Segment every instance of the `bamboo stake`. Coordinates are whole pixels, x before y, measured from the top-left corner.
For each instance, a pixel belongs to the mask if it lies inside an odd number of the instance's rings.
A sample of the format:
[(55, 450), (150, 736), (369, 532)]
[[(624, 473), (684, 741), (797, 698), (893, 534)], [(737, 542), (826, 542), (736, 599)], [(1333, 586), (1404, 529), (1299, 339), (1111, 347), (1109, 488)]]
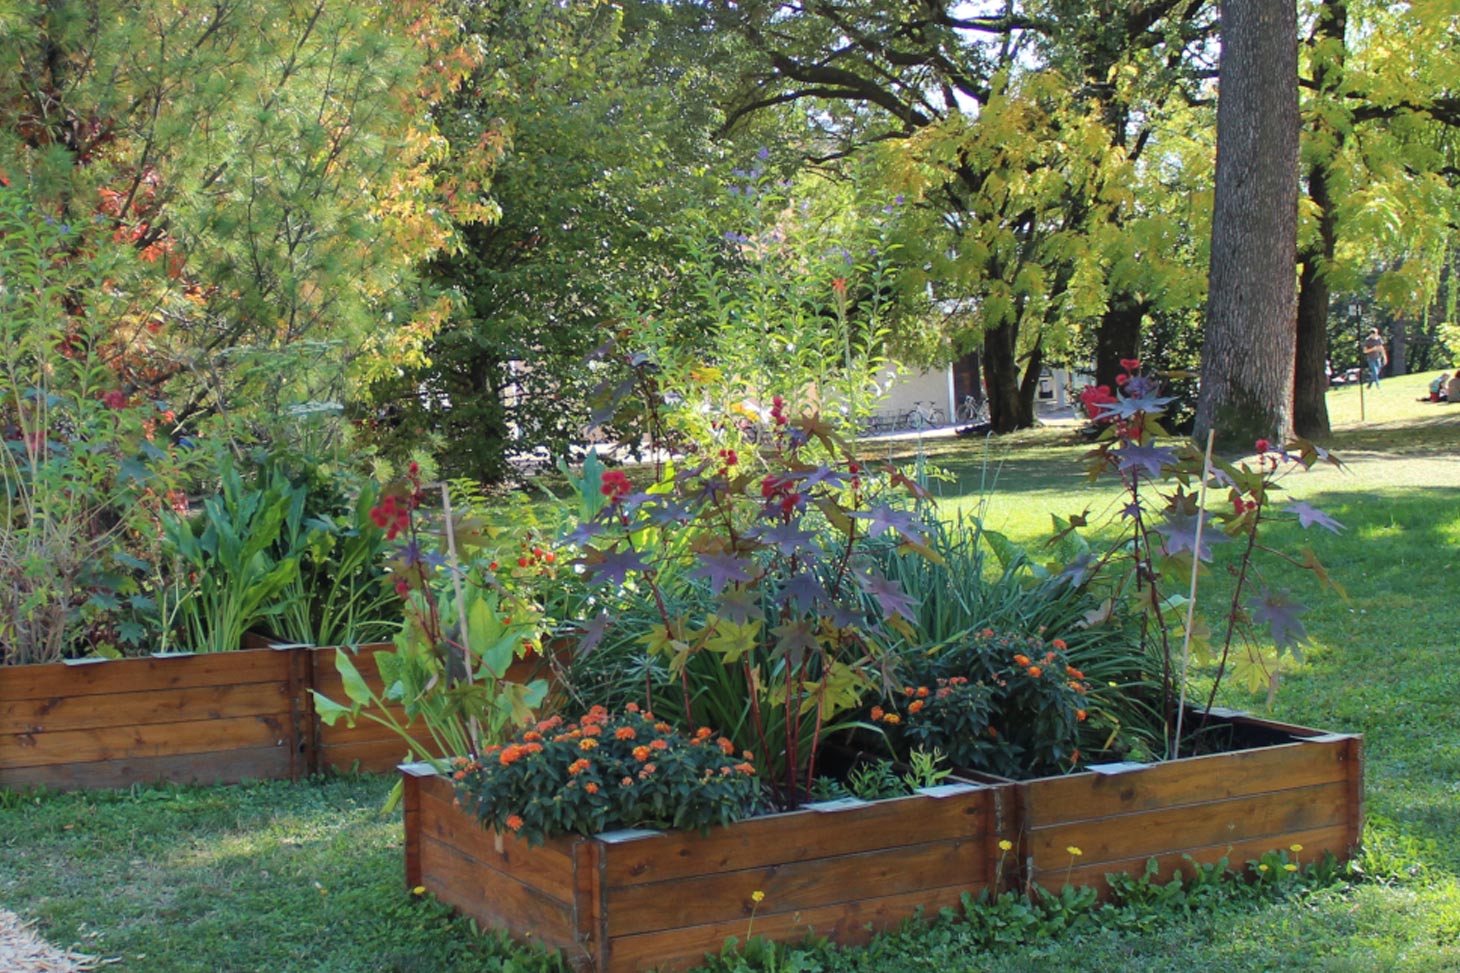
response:
[[(461, 579), (460, 564), (456, 547), (451, 504), (448, 486), (444, 481), (440, 486), (443, 503), (444, 530), (457, 609), (463, 667), (465, 671), (467, 684), (474, 681), (474, 668), (468, 626), (467, 611)], [(468, 721), (468, 732), (475, 752), (480, 752), (480, 725), (473, 715)]]
[(1199, 573), (1201, 544), (1205, 518), (1208, 481), (1211, 474), (1211, 464), (1215, 429), (1209, 429), (1198, 496), (1197, 522), (1193, 547), (1193, 560), (1183, 640), (1183, 654), (1181, 670), (1181, 685), (1174, 736), (1171, 742), (1169, 755), (1170, 759), (1176, 759), (1179, 754), (1188, 681), (1188, 675)]

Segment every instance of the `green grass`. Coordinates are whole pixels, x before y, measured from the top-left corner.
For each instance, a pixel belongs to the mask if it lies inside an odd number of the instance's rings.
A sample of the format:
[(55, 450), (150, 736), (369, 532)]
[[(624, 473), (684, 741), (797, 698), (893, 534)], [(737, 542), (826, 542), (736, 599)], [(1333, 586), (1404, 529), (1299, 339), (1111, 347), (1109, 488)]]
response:
[[(1316, 530), (1304, 534), (1350, 599), (1295, 583), (1313, 641), (1303, 667), (1285, 681), (1274, 706), (1277, 717), (1366, 735), (1367, 759), (1367, 881), (1261, 902), (1243, 900), (1163, 917), (1142, 931), (1088, 930), (1013, 949), (972, 951), (956, 920), (882, 937), (863, 950), (782, 954), (782, 970), (873, 971), (1169, 971), (1460, 971), (1460, 654), (1460, 407), (1415, 402), (1430, 376), (1410, 376), (1364, 397), (1368, 422), (1359, 423), (1357, 388), (1330, 394), (1337, 430), (1330, 446), (1349, 463), (1345, 470), (1294, 476), (1286, 485), (1348, 526), (1342, 536)], [(0, 796), (0, 904), (31, 918), (51, 941), (118, 959), (117, 971), (330, 971), (340, 973), (541, 969), (548, 959), (502, 945), (402, 888), (399, 818), (377, 814), (390, 782), (369, 778), (211, 788), (155, 788), (115, 794)], [(990, 525), (1030, 543), (1048, 531), (1049, 512), (1108, 511), (1115, 490), (1084, 485), (1076, 461), (1085, 448), (1065, 429), (1035, 430), (991, 445), (935, 440), (934, 459), (957, 478), (941, 487), (950, 505), (984, 508)], [(1263, 703), (1229, 687), (1222, 702), (1255, 709)], [(1296, 528), (1281, 527), (1274, 538), (1281, 547), (1297, 542)]]

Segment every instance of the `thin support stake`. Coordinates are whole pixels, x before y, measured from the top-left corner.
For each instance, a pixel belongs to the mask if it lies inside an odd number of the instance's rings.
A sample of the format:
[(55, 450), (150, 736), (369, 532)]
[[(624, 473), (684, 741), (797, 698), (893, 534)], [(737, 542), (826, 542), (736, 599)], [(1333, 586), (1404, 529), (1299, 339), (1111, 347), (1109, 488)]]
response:
[(1171, 742), (1170, 758), (1175, 760), (1179, 755), (1185, 705), (1198, 582), (1202, 536), (1205, 518), (1208, 482), (1211, 474), (1211, 465), (1215, 428), (1209, 429), (1198, 496), (1198, 508), (1193, 549), (1193, 559), (1183, 641), (1181, 676), (1181, 685), (1174, 737)]

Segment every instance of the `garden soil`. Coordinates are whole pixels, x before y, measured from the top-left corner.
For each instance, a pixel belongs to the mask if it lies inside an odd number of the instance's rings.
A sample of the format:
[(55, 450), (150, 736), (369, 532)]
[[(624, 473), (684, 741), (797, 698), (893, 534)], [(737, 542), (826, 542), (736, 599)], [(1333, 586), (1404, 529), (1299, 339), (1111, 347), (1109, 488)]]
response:
[(0, 909), (0, 971), (7, 973), (81, 973), (97, 969), (97, 960), (93, 957), (78, 954), (70, 950), (62, 951), (56, 949), (34, 934), (30, 926), (13, 913)]

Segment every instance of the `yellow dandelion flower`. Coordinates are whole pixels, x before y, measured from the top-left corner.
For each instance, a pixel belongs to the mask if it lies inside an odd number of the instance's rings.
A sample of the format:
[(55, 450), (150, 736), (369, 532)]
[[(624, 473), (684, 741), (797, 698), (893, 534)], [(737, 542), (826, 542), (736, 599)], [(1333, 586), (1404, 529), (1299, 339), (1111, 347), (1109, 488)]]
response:
[(1296, 864), (1290, 863), (1284, 864), (1284, 870), (1291, 873), (1297, 871), (1298, 867)]
[(1083, 856), (1083, 850), (1076, 846), (1072, 845), (1066, 848), (1067, 853), (1075, 857)]
[(426, 887), (422, 885), (418, 885), (412, 889), (412, 894), (418, 896), (424, 895), (427, 891)]
[(1006, 839), (999, 842), (998, 846), (1002, 851), (1007, 852), (1013, 849), (1013, 843)]
[(765, 896), (764, 891), (756, 890), (751, 893), (751, 898), (752, 902), (758, 904), (764, 900)]
[(1303, 845), (1296, 843), (1290, 846), (1290, 850), (1295, 853), (1300, 853), (1303, 849)]
[(1269, 870), (1269, 866), (1266, 863), (1257, 865), (1259, 872), (1266, 872)]

